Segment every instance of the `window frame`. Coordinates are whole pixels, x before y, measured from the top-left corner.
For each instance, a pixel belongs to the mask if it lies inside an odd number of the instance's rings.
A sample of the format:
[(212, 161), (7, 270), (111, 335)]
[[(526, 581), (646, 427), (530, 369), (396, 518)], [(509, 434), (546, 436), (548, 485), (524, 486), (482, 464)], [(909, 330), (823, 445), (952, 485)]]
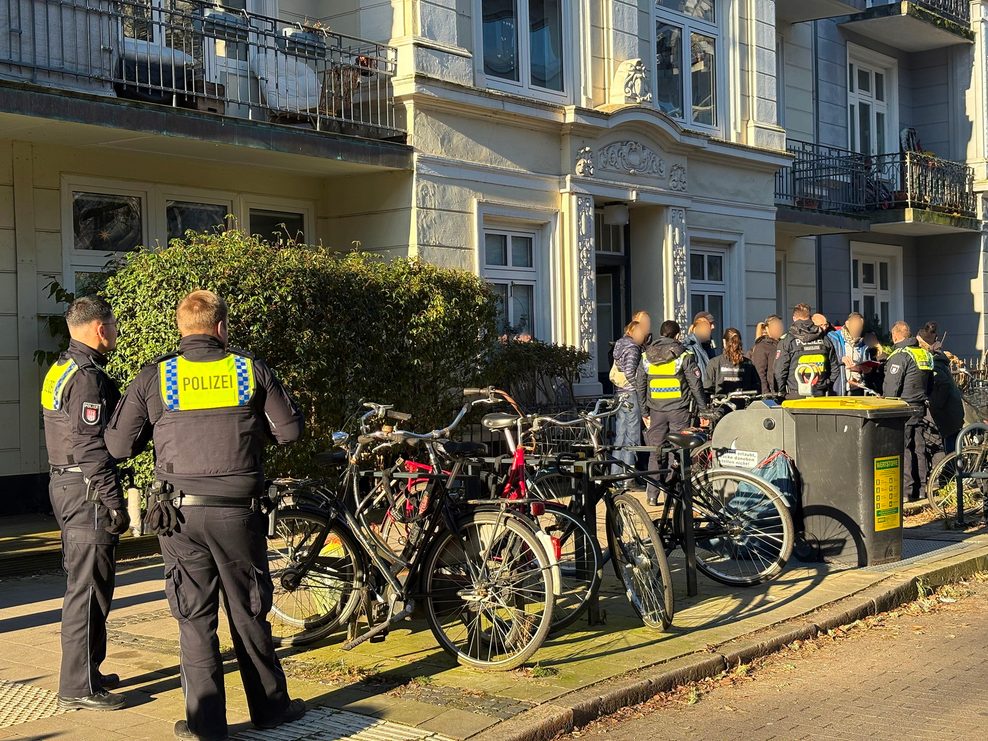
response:
[[(532, 313), (529, 330), (523, 334), (528, 334), (534, 338), (539, 338), (544, 322), (541, 316), (541, 284), (542, 249), (540, 249), (539, 230), (535, 227), (490, 220), (485, 221), (479, 242), (478, 258), (481, 276), (486, 283), (508, 286), (506, 317), (508, 327), (516, 326), (512, 316), (511, 289), (515, 284), (532, 286)], [(506, 249), (507, 265), (488, 265), (486, 261), (486, 239), (489, 233), (507, 236)], [(512, 247), (511, 242), (513, 236), (532, 239), (532, 267), (515, 266), (511, 264)]]
[(562, 14), (561, 21), (563, 57), (562, 62), (562, 73), (563, 91), (558, 91), (536, 86), (531, 83), (531, 50), (528, 0), (515, 0), (519, 31), (518, 50), (520, 81), (515, 81), (487, 74), (484, 68), (483, 13), (483, 0), (474, 0), (474, 66), (476, 87), (521, 95), (558, 103), (570, 103), (574, 98), (574, 64), (579, 64), (579, 38), (574, 27), (576, 13), (573, 8), (574, 3), (563, 0), (560, 4)]
[[(852, 66), (867, 69), (873, 81), (875, 72), (885, 75), (885, 100), (881, 102), (886, 119), (885, 132), (885, 151), (862, 153), (869, 156), (895, 153), (899, 152), (899, 130), (898, 63), (896, 59), (848, 42), (844, 82), (846, 90), (847, 149), (854, 152), (859, 152), (857, 138), (851, 135), (858, 130), (856, 121), (852, 114), (851, 104), (855, 105), (855, 117), (860, 103), (857, 91), (857, 79), (854, 92), (848, 84)], [(873, 94), (871, 99), (865, 102), (872, 106), (872, 117), (878, 110)]]
[[(731, 72), (727, 57), (725, 39), (728, 20), (724, 0), (713, 0), (715, 9), (715, 19), (712, 23), (659, 5), (658, 0), (652, 0), (651, 46), (651, 66), (653, 105), (685, 128), (720, 134), (724, 130), (730, 104), (727, 94), (726, 76)], [(658, 26), (660, 22), (679, 28), (682, 34), (682, 61), (684, 73), (682, 77), (683, 117), (676, 117), (662, 111), (658, 98), (658, 63), (657, 58)], [(714, 67), (715, 123), (710, 125), (693, 121), (693, 96), (690, 58), (691, 52), (691, 37), (694, 32), (714, 39), (715, 62)]]
[[(694, 252), (723, 254), (723, 283), (718, 283), (712, 292), (720, 294), (719, 286), (723, 284), (724, 296), (724, 326), (716, 328), (714, 339), (719, 343), (724, 330), (732, 326), (739, 328), (745, 334), (744, 329), (741, 325), (747, 321), (746, 312), (747, 301), (745, 243), (743, 234), (716, 229), (700, 228), (690, 228), (688, 232), (687, 273), (687, 311), (691, 311), (694, 288), (694, 282), (690, 276), (690, 257)], [(699, 292), (704, 293), (702, 285)]]
[[(883, 328), (886, 332), (890, 331), (891, 325), (904, 317), (903, 292), (904, 283), (902, 258), (903, 248), (897, 245), (852, 241), (849, 250), (849, 262), (850, 278), (848, 286), (852, 310), (858, 311), (864, 315), (866, 323), (873, 319), (864, 313), (864, 293), (874, 294), (876, 303), (876, 314), (881, 320), (881, 303), (887, 296), (889, 304), (889, 326)], [(875, 270), (875, 284), (865, 285), (862, 277), (858, 282), (858, 287), (854, 286), (856, 272), (860, 270), (863, 275), (863, 263), (873, 263)], [(881, 262), (888, 263), (888, 290), (881, 289)], [(855, 300), (860, 300), (859, 305), (855, 308)]]

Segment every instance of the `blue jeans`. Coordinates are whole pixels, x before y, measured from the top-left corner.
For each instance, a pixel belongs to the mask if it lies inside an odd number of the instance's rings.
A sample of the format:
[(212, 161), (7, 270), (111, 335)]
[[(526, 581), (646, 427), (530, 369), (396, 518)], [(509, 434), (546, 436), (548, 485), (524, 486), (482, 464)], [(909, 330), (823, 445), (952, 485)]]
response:
[[(640, 446), (642, 442), (641, 434), (642, 416), (636, 392), (619, 391), (618, 397), (621, 401), (630, 403), (630, 410), (623, 403), (616, 415), (614, 446), (618, 447), (627, 446)], [(634, 468), (636, 463), (637, 452), (628, 450), (616, 450), (613, 454), (615, 458)], [(618, 475), (626, 471), (616, 464), (612, 469), (612, 474)]]

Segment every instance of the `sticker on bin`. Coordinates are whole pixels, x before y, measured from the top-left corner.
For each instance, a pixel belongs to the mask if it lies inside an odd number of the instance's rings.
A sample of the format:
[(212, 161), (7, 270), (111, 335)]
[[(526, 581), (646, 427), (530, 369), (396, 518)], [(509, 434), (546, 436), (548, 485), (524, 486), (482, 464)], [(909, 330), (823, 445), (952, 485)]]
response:
[(749, 470), (755, 468), (759, 463), (759, 457), (756, 451), (737, 450), (731, 449), (719, 453), (718, 457), (718, 461), (721, 466), (735, 467)]
[(874, 458), (875, 532), (899, 528), (901, 524), (901, 456), (896, 456)]

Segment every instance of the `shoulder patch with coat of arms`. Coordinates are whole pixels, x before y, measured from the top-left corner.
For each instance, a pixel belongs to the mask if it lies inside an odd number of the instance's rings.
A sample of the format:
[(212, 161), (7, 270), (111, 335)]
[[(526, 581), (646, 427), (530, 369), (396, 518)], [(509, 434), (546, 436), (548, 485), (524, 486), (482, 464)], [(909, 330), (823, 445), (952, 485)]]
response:
[(98, 403), (88, 402), (84, 402), (82, 406), (82, 421), (86, 424), (92, 426), (96, 425), (100, 422), (102, 405)]
[(897, 365), (893, 365), (888, 369), (890, 374), (894, 375), (900, 372), (901, 366)]

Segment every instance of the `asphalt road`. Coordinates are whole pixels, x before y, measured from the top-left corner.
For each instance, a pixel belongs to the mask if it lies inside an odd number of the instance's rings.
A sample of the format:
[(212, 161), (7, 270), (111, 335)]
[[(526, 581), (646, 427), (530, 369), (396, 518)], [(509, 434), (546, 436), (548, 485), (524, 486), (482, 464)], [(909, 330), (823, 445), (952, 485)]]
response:
[(748, 741), (767, 739), (868, 739), (988, 739), (988, 584), (974, 580), (851, 629), (844, 634), (819, 639), (785, 651), (756, 666), (741, 668), (722, 678), (690, 686), (606, 718), (572, 734), (569, 738), (602, 738), (631, 741), (744, 739)]

